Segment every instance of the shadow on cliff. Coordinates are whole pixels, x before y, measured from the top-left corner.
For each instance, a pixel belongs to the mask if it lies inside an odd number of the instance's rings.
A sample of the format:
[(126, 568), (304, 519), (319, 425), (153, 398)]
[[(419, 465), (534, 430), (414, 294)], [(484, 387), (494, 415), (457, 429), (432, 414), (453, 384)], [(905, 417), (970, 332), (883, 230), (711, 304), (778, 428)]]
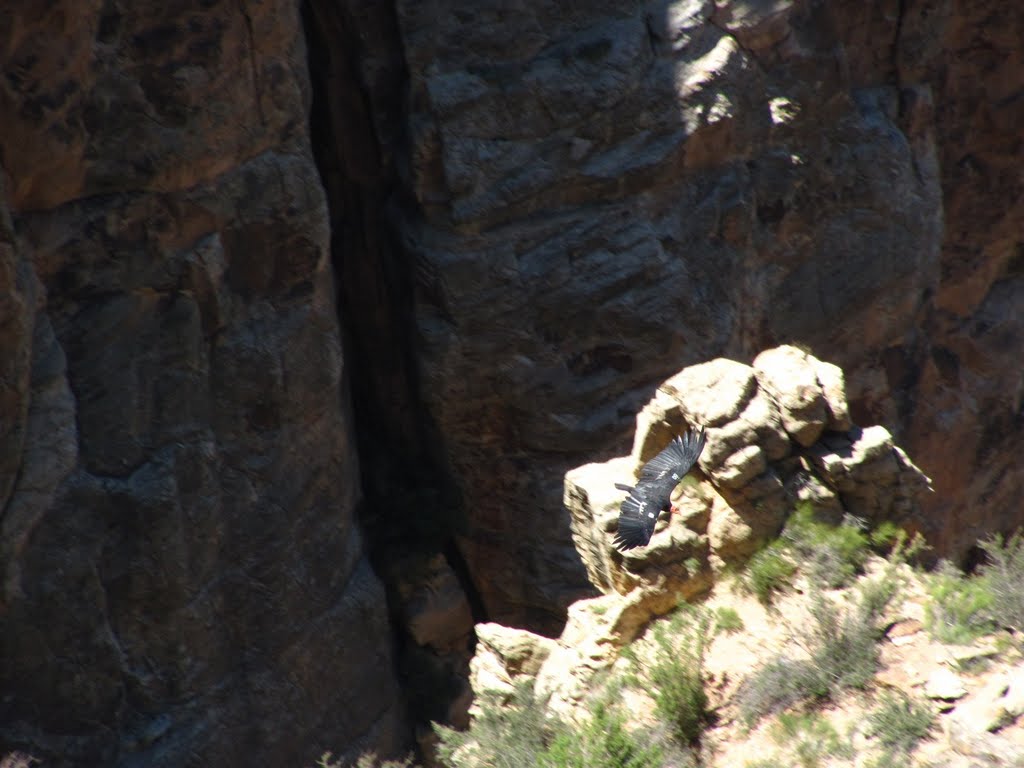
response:
[[(402, 96), (407, 78), (392, 8), (354, 9), (349, 4), (310, 0), (302, 5), (313, 90), (310, 128), (314, 152), (326, 192), (332, 231), (331, 245), (349, 386), (345, 408), (351, 407), (362, 483), (360, 518), (373, 565), (385, 583), (406, 696), (415, 721), (458, 721), (465, 716), (469, 656), (473, 648), (472, 622), (486, 620), (484, 608), (453, 537), (465, 529), (465, 511), (436, 426), (421, 401), (413, 315), (413, 263), (395, 236), (390, 212), (400, 191), (396, 165), (402, 137)], [(416, 634), (409, 604), (423, 592), (436, 597), (436, 585), (419, 583), (429, 571), (437, 581), (438, 555), (458, 586), (446, 585), (470, 608), (457, 635), (440, 648)]]

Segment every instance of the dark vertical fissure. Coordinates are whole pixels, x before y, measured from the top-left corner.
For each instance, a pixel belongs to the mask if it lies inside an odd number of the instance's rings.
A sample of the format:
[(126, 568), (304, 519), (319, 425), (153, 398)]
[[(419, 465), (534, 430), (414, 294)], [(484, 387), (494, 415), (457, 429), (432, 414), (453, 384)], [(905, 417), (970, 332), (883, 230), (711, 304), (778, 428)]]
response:
[[(402, 668), (403, 646), (411, 643), (400, 622), (394, 584), (389, 583), (387, 563), (407, 556), (443, 554), (465, 589), (476, 621), (484, 620), (482, 606), (454, 540), (462, 525), (461, 499), (444, 457), (440, 436), (421, 403), (415, 344), (413, 263), (395, 233), (394, 218), (400, 188), (395, 162), (402, 149), (403, 99), (406, 78), (394, 8), (388, 4), (374, 4), (354, 9), (336, 0), (308, 0), (303, 4), (313, 96), (310, 128), (314, 154), (327, 195), (332, 233), (331, 246), (363, 492), (360, 516), (372, 561), (388, 588), (390, 610), (399, 642), (399, 663)], [(403, 667), (414, 715), (437, 717), (436, 711), (419, 713), (407, 680), (418, 672)]]

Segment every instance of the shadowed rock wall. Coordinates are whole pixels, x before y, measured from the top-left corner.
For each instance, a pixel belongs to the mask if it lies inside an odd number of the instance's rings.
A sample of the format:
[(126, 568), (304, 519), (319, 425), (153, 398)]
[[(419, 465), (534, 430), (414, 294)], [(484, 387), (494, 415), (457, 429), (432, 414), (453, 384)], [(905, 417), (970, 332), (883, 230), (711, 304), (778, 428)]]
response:
[(909, 3), (902, 27), (899, 66), (900, 79), (927, 82), (932, 90), (936, 152), (940, 169), (945, 223), (936, 291), (925, 326), (927, 342), (917, 357), (898, 345), (881, 357), (893, 389), (901, 398), (904, 444), (935, 481), (936, 492), (925, 523), (938, 551), (961, 557), (976, 539), (995, 531), (1008, 532), (1024, 524), (1020, 501), (1024, 483), (1018, 452), (1024, 432), (1024, 381), (1018, 361), (1024, 342), (1024, 182), (1020, 170), (1024, 155), (1020, 127), (1024, 122), (1024, 7), (1014, 3), (990, 3), (967, 0), (951, 3), (916, 2)]
[(633, 412), (673, 370), (720, 355), (747, 362), (762, 349), (794, 341), (844, 368), (855, 421), (887, 424), (937, 487), (920, 523), (943, 554), (960, 554), (974, 535), (1022, 522), (1012, 498), (1024, 482), (1009, 446), (1021, 436), (1021, 379), (1013, 362), (1024, 338), (1020, 268), (1019, 164), (1024, 10), (1012, 3), (930, 2), (594, 2), (583, 8), (540, 2), (506, 12), (502, 3), (397, 3), (410, 80), (411, 187), (417, 201), (400, 228), (418, 262), (417, 329), (421, 335), (425, 397), (442, 430), (471, 518), (461, 545), (492, 620), (553, 632), (583, 580), (560, 499), (561, 476), (568, 467), (625, 452)]
[[(435, 619), (468, 620), (458, 581), (483, 617), (557, 635), (569, 602), (590, 591), (560, 498), (566, 469), (626, 452), (636, 411), (671, 372), (721, 355), (748, 363), (761, 350), (792, 341), (843, 367), (854, 421), (885, 424), (936, 485), (920, 523), (940, 553), (962, 555), (977, 535), (1019, 525), (1023, 383), (1018, 362), (1024, 334), (1019, 125), (1024, 124), (1024, 6), (1010, 0), (622, 2), (509, 4), (500, 2), (307, 3), (314, 57), (306, 58), (296, 3), (89, 3), (0, 4), (0, 568), (0, 747), (26, 745), (82, 763), (301, 763), (322, 748), (395, 747), (400, 720), (384, 597), (353, 521), (359, 490), (352, 425), (359, 423), (367, 522), (384, 573), (396, 540), (444, 597), (393, 573), (391, 616), (405, 617), (414, 648), (442, 649), (445, 675), (457, 674), (460, 637)], [(309, 150), (310, 79), (327, 95), (313, 124), (320, 175)], [(338, 274), (347, 354), (343, 358), (332, 280)], [(350, 387), (358, 420), (344, 410)]]
[(368, 563), (354, 517), (359, 488), (355, 447), (343, 390), (351, 376), (342, 355), (329, 249), (328, 213), (307, 135), (308, 71), (298, 8), (289, 2), (241, 4), (68, 2), (0, 10), (0, 157), (7, 186), (0, 195), (0, 505), (0, 754), (20, 748), (52, 765), (309, 765), (325, 749), (353, 753), (364, 747), (398, 750), (408, 740), (393, 664), (384, 590)]
[[(900, 16), (900, 4), (697, 2), (592, 3), (585, 9), (544, 2), (506, 13), (495, 3), (397, 3), (410, 74), (411, 184), (419, 203), (401, 229), (422, 265), (417, 310), (427, 404), (441, 427), (471, 515), (471, 530), (461, 543), (491, 619), (557, 632), (563, 607), (584, 583), (560, 499), (561, 476), (570, 466), (623, 452), (635, 412), (659, 381), (688, 364), (722, 355), (742, 360), (780, 342), (798, 341), (846, 370), (854, 414), (862, 424), (885, 422), (923, 446), (936, 413), (913, 395), (937, 343), (929, 335), (937, 296), (945, 278), (942, 181), (935, 112), (959, 94), (940, 91), (936, 59), (963, 21), (949, 4)], [(973, 503), (960, 489), (944, 514), (962, 513)]]

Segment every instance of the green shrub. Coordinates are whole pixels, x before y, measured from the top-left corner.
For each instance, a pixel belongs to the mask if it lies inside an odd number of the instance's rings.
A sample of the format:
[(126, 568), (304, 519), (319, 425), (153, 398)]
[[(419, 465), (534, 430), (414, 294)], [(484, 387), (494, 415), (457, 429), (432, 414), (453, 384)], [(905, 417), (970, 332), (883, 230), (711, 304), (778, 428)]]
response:
[(881, 614), (887, 605), (870, 602), (861, 596), (854, 605), (842, 610), (822, 595), (814, 595), (811, 610), (812, 620), (807, 631), (806, 641), (812, 660), (832, 694), (850, 688), (863, 688), (873, 677), (878, 665), (878, 641), (882, 634), (879, 625)]
[(915, 749), (919, 741), (927, 737), (935, 724), (935, 716), (927, 705), (912, 699), (903, 693), (887, 693), (882, 696), (878, 706), (867, 717), (867, 735), (876, 737), (888, 752), (909, 753)]
[(1024, 540), (1018, 532), (1005, 541), (998, 535), (980, 543), (987, 556), (987, 562), (980, 567), (976, 576), (966, 576), (947, 562), (943, 562), (930, 578), (928, 588), (931, 600), (926, 607), (926, 620), (929, 631), (937, 639), (945, 643), (967, 644), (982, 636), (997, 631), (1001, 626), (1020, 630), (1024, 629)]
[[(804, 573), (812, 583), (831, 589), (847, 585), (856, 575), (860, 574), (871, 551), (872, 540), (859, 519), (848, 516), (838, 526), (818, 520), (810, 505), (802, 505), (795, 510), (788, 520), (780, 538), (753, 555), (740, 575), (740, 586), (766, 606), (770, 606), (776, 596), (789, 588), (797, 571)], [(894, 548), (901, 541), (900, 534), (887, 528), (879, 534), (879, 540), (892, 538)]]
[(662, 752), (658, 745), (645, 745), (625, 728), (623, 717), (609, 708), (606, 704), (599, 703), (594, 710), (592, 719), (584, 726), (582, 732), (573, 732), (563, 726), (557, 729), (549, 746), (541, 756), (538, 765), (547, 768), (657, 768), (662, 765)]
[(793, 764), (805, 768), (817, 768), (827, 764), (830, 758), (851, 759), (855, 754), (850, 742), (842, 738), (832, 724), (818, 714), (795, 714), (781, 713), (771, 732), (774, 741), (793, 755)]
[(1001, 536), (997, 536), (980, 543), (988, 557), (988, 562), (980, 568), (981, 577), (986, 579), (992, 598), (992, 614), (1000, 625), (1012, 628), (1018, 632), (1024, 631), (1024, 539), (1018, 531), (1005, 544)]
[(655, 659), (647, 674), (654, 687), (654, 696), (657, 712), (681, 744), (692, 744), (697, 742), (708, 715), (708, 698), (704, 688), (704, 676), (703, 667), (706, 648), (712, 638), (712, 619), (709, 611), (683, 605), (667, 624), (660, 623), (654, 627)]
[(746, 681), (739, 694), (740, 713), (745, 722), (751, 725), (765, 715), (784, 709), (802, 700), (832, 698), (847, 688), (864, 688), (877, 672), (878, 656), (877, 640), (881, 637), (880, 620), (896, 590), (874, 588), (858, 592), (857, 600), (842, 610), (820, 591), (811, 594), (810, 620), (796, 638), (807, 654), (807, 658), (794, 659), (784, 655), (769, 660)]
[(776, 596), (789, 589), (797, 569), (795, 564), (786, 553), (782, 543), (778, 541), (774, 541), (752, 556), (739, 576), (739, 586), (746, 592), (753, 595), (763, 606), (770, 606)]
[(511, 700), (505, 706), (485, 706), (466, 732), (435, 724), (434, 728), (439, 738), (438, 755), (444, 763), (451, 766), (472, 765), (473, 760), (465, 760), (465, 747), (482, 756), (484, 764), (498, 768), (520, 768), (538, 765), (551, 737), (549, 726), (545, 721), (543, 708), (535, 699), (531, 682), (518, 685)]
[(795, 510), (786, 525), (782, 535), (790, 550), (791, 555), (810, 579), (817, 584), (830, 588), (835, 588), (846, 585), (855, 575), (862, 573), (864, 564), (870, 552), (870, 543), (862, 522), (848, 515), (839, 525), (833, 525), (817, 520), (810, 505), (804, 505)]
[(887, 553), (891, 552), (906, 541), (906, 534), (904, 530), (891, 521), (883, 521), (873, 530), (869, 532), (868, 536), (871, 546), (878, 551), (883, 553)]
[(812, 661), (805, 659), (793, 659), (787, 656), (778, 656), (764, 663), (742, 685), (738, 699), (741, 719), (750, 727), (763, 717), (771, 713), (785, 709), (803, 700), (826, 698), (829, 692), (827, 682), (814, 666)]
[(457, 768), (476, 766), (492, 768), (655, 768), (662, 765), (663, 750), (658, 743), (649, 744), (626, 729), (623, 717), (607, 702), (596, 703), (590, 721), (576, 729), (556, 719), (545, 719), (543, 704), (536, 700), (529, 684), (520, 685), (508, 705), (497, 707), (485, 706), (468, 731), (461, 732), (434, 724), (440, 739), (438, 752), (443, 764)]
[[(864, 768), (912, 768), (911, 760), (908, 754), (896, 751), (886, 749), (879, 755), (874, 756), (865, 761)], [(936, 764), (929, 762), (922, 767), (924, 768), (937, 768)]]
[(743, 630), (744, 626), (743, 620), (736, 610), (727, 606), (721, 606), (716, 610), (715, 628), (716, 632), (720, 630), (729, 633), (735, 633)]
[(926, 607), (926, 626), (934, 638), (944, 643), (967, 644), (984, 635), (993, 632), (997, 627), (995, 620), (995, 598), (989, 579), (984, 576), (966, 577), (953, 566), (945, 562), (929, 577), (927, 589), (931, 598)]
[(832, 759), (851, 760), (855, 753), (851, 742), (841, 737), (832, 724), (818, 714), (794, 714), (782, 713), (769, 732), (772, 738), (782, 749), (770, 757), (746, 763), (746, 768), (791, 768), (796, 765), (802, 768), (820, 768), (832, 764)]

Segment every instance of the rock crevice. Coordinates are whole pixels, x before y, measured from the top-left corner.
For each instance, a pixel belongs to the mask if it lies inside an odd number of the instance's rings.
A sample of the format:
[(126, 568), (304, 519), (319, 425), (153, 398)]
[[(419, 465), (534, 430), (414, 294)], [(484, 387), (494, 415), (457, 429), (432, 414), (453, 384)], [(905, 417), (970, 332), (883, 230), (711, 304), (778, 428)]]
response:
[(393, 9), (311, 0), (304, 6), (313, 88), (311, 134), (330, 213), (339, 315), (349, 365), (352, 409), (364, 496), (359, 513), (375, 568), (384, 581), (399, 651), (398, 663), (413, 718), (422, 725), (428, 721), (463, 722), (468, 701), (467, 675), (473, 622), (486, 620), (485, 611), (454, 538), (465, 527), (461, 496), (446, 461), (440, 433), (422, 400), (413, 310), (419, 283), (415, 259), (398, 237), (395, 219), (402, 192), (400, 173), (405, 157), (403, 99), (407, 79)]

